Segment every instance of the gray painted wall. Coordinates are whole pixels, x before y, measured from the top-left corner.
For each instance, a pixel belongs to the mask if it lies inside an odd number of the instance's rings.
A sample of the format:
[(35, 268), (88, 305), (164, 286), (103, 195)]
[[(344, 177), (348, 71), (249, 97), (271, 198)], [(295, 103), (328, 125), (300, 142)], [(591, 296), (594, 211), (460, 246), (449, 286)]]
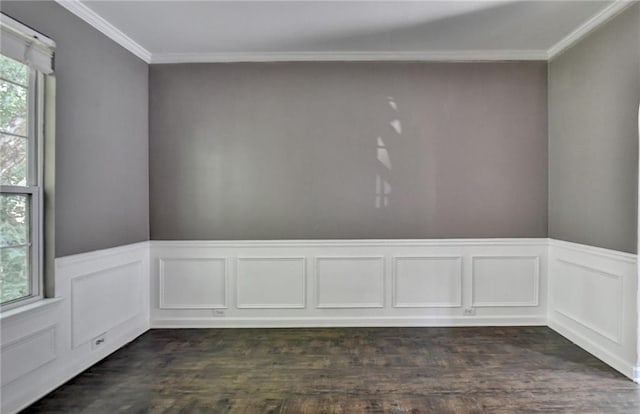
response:
[[(150, 218), (152, 239), (235, 239), (547, 237), (547, 105), (546, 62), (520, 63), (316, 63), (152, 65), (150, 71)], [(402, 126), (396, 131), (391, 123), (395, 120)], [(389, 191), (384, 204), (385, 181)]]
[(57, 81), (56, 110), (56, 257), (147, 240), (149, 236), (148, 203), (148, 65), (54, 2), (24, 2), (2, 1), (1, 8), (3, 12), (54, 39), (57, 44), (55, 64)]
[(637, 112), (640, 99), (640, 4), (636, 4), (549, 64), (549, 237), (629, 252), (636, 253), (637, 215), (637, 181), (638, 149)]

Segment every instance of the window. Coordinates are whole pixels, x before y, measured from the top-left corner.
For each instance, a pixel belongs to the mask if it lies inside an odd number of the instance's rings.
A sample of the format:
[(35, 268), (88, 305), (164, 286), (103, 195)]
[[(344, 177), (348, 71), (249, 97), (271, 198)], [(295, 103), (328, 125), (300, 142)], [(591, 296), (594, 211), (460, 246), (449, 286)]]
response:
[(40, 201), (42, 197), (41, 178), (42, 171), (39, 153), (39, 142), (38, 126), (41, 116), (38, 112), (38, 92), (36, 71), (23, 64), (0, 54), (0, 182), (1, 186), (0, 207), (0, 297), (2, 305), (30, 298), (39, 298), (41, 289), (40, 273)]
[(44, 74), (51, 73), (52, 50), (41, 39), (40, 35), (1, 14), (2, 42), (0, 52), (0, 306), (5, 309), (40, 299), (43, 291), (42, 250), (43, 154)]

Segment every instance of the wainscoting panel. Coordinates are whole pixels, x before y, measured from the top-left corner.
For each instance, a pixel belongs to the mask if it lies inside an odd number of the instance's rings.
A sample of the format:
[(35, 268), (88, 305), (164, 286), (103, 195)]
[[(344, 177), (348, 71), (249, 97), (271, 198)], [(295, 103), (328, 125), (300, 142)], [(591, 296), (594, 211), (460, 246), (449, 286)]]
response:
[(56, 297), (5, 312), (0, 315), (2, 319), (0, 340), (1, 344), (2, 387), (1, 412), (10, 414), (20, 410), (137, 337), (149, 328), (149, 245), (145, 242), (56, 259)]
[(37, 331), (21, 338), (13, 342), (2, 346), (1, 352), (2, 356), (1, 379), (3, 388), (7, 384), (31, 372), (57, 358), (56, 339), (56, 325), (51, 325)]
[(557, 291), (555, 297), (557, 305), (555, 312), (578, 323), (596, 333), (616, 343), (621, 344), (623, 313), (623, 275), (615, 274), (593, 267), (563, 259), (557, 259), (557, 265), (561, 275), (556, 282)]
[(440, 257), (394, 257), (393, 307), (462, 307), (462, 256)]
[(315, 271), (316, 279), (316, 293), (317, 297), (316, 308), (384, 308), (384, 257), (317, 257)]
[(306, 280), (306, 259), (302, 257), (242, 257), (237, 259), (236, 271), (237, 291), (237, 307), (242, 310), (251, 308), (262, 309), (277, 308), (286, 309), (305, 308)]
[(227, 260), (223, 258), (163, 258), (159, 264), (159, 295), (160, 307), (164, 309), (214, 309), (227, 307)]
[(472, 306), (479, 307), (496, 307), (505, 306), (509, 307), (528, 306), (539, 306), (539, 287), (540, 269), (538, 256), (512, 256), (502, 255), (500, 256), (472, 256), (472, 289), (473, 293)]
[[(311, 240), (289, 241), (151, 241), (151, 327), (303, 327), (326, 326), (476, 326), (499, 325), (544, 325), (546, 321), (546, 295), (540, 297), (539, 292), (546, 291), (546, 269), (547, 239), (449, 239), (445, 240)], [(202, 274), (189, 280), (188, 294), (177, 281), (183, 280), (189, 271), (184, 267), (175, 272), (176, 283), (169, 287), (167, 262), (184, 259), (188, 262), (225, 259), (229, 266), (227, 307), (223, 309), (177, 305), (203, 301), (195, 292), (212, 291), (211, 270), (206, 277), (199, 266), (190, 272)], [(505, 290), (493, 289), (496, 283), (503, 284)]]
[(76, 347), (85, 343), (136, 316), (143, 311), (143, 291), (142, 282), (144, 277), (142, 272), (143, 264), (142, 260), (137, 260), (133, 262), (120, 265), (97, 272), (71, 278), (71, 303), (73, 346)]
[(636, 255), (629, 254), (572, 243), (550, 240), (550, 275), (548, 321), (549, 326), (631, 378), (637, 379), (637, 284)]

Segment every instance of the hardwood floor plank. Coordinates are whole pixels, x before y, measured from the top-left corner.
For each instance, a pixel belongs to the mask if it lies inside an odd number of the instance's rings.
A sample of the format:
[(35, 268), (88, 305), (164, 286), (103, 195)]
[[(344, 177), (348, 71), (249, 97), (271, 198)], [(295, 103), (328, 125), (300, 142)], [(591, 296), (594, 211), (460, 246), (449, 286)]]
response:
[(275, 414), (342, 413), (640, 413), (640, 387), (569, 341), (545, 327), (485, 327), (481, 328), (337, 328), (315, 329), (207, 329), (151, 330), (26, 409), (24, 413), (164, 413), (271, 413)]

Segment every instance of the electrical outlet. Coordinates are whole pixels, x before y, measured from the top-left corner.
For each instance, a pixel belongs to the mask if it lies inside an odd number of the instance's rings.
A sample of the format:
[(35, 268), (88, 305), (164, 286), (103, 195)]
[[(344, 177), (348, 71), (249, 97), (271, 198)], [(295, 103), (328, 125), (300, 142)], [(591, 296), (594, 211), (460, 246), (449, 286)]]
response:
[(105, 334), (101, 334), (101, 335), (94, 338), (93, 337), (92, 344), (92, 349), (96, 349), (99, 348), (104, 345), (104, 344), (106, 340), (105, 335), (106, 337), (106, 332)]
[(225, 311), (222, 309), (214, 309), (213, 312), (213, 316), (216, 317), (224, 317), (225, 315)]
[(467, 316), (472, 316), (476, 313), (474, 308), (465, 308), (463, 312), (464, 315)]

